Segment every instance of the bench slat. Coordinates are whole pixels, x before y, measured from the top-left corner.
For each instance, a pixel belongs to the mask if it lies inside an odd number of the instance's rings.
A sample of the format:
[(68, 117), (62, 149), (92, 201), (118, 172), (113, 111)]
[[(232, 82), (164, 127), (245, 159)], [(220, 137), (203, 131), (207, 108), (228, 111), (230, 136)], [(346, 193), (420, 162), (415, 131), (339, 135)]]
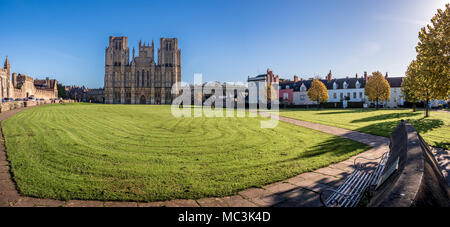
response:
[(362, 197), (363, 193), (369, 186), (373, 185), (377, 185), (380, 178), (383, 172), (387, 161), (389, 156), (389, 152), (386, 152), (380, 159), (376, 168), (372, 168), (364, 170), (357, 168), (336, 190), (328, 189), (334, 192), (332, 194), (324, 203), (325, 206), (355, 207)]

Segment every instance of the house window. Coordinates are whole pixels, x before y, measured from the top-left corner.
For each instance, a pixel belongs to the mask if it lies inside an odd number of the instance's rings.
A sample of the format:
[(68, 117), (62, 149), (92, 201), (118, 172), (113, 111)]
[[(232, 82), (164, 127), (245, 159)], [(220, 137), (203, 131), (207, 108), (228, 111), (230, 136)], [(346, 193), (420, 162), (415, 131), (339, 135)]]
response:
[(343, 93), (341, 91), (340, 95), (340, 99), (343, 99)]
[(362, 99), (363, 95), (362, 91), (361, 93), (360, 91), (359, 94), (360, 99)]
[(283, 99), (288, 99), (289, 95), (288, 93), (283, 93)]
[(337, 97), (337, 93), (333, 93), (333, 98), (336, 99)]
[(348, 98), (352, 97), (351, 96), (350, 92), (348, 92), (347, 95)]
[(357, 97), (357, 95), (355, 91), (353, 94), (353, 98), (356, 99)]

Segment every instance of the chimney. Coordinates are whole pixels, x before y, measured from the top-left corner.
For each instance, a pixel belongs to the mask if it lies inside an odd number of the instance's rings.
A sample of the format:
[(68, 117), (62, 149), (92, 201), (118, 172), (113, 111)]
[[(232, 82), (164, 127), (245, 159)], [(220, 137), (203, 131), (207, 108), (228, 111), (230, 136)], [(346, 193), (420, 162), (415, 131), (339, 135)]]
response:
[(385, 77), (387, 80), (388, 76), (388, 72), (386, 72)]
[(364, 80), (367, 80), (368, 79), (367, 72), (364, 72)]
[(358, 74), (356, 72), (355, 78), (358, 79)]
[(331, 69), (330, 71), (326, 78), (327, 81), (331, 81), (332, 79), (332, 74)]
[(294, 75), (294, 83), (298, 82), (298, 76)]

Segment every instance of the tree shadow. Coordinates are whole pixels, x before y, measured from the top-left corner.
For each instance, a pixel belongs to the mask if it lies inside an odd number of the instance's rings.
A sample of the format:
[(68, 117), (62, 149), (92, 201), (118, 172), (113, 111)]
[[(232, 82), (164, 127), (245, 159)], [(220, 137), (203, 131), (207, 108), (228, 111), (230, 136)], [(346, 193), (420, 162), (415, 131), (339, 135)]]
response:
[(442, 126), (444, 126), (444, 122), (442, 120), (438, 119), (420, 118), (422, 119), (409, 119), (408, 122), (412, 124), (416, 129), (419, 133), (425, 133), (430, 131), (436, 128), (438, 128)]
[[(392, 120), (394, 121), (389, 121), (371, 124), (357, 129), (355, 131), (363, 132), (366, 133), (380, 136), (389, 137), (392, 132), (397, 126), (400, 122), (400, 120)], [(434, 119), (423, 118), (419, 119), (407, 119), (407, 121), (413, 125), (419, 133), (423, 134), (433, 130), (440, 127), (444, 126), (444, 122), (439, 119)]]
[(356, 123), (372, 121), (376, 121), (392, 119), (397, 119), (411, 117), (416, 116), (421, 114), (422, 113), (414, 112), (411, 112), (407, 113), (394, 113), (384, 114), (358, 119), (351, 121), (351, 123)]
[(310, 158), (326, 154), (333, 155), (331, 156), (337, 157), (345, 155), (349, 153), (353, 153), (356, 154), (356, 150), (363, 148), (365, 147), (361, 146), (357, 146), (356, 142), (351, 140), (340, 137), (336, 137), (323, 142), (322, 142), (312, 147), (306, 151), (300, 154), (297, 158), (300, 159), (306, 158)]
[(342, 114), (357, 113), (368, 112), (372, 112), (376, 110), (374, 109), (343, 109), (345, 110), (341, 110), (337, 112), (321, 112), (316, 114), (321, 115), (325, 115)]

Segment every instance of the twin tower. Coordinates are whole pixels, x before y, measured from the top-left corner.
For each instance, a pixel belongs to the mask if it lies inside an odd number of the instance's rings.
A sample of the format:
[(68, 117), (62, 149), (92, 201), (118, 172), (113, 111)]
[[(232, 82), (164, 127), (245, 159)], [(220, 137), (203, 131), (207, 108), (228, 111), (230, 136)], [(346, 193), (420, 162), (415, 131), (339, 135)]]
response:
[(130, 54), (127, 37), (115, 37), (111, 36), (109, 39), (109, 47), (106, 48), (105, 59), (105, 79), (104, 83), (105, 99), (105, 104), (171, 104), (173, 97), (171, 93), (172, 85), (177, 82), (181, 82), (181, 67), (180, 58), (181, 52), (178, 48), (178, 38), (160, 38), (160, 47), (158, 50), (158, 61), (156, 62), (154, 58), (154, 45), (153, 40), (151, 45), (145, 43), (139, 42), (138, 56), (135, 56), (135, 51), (133, 47), (131, 62), (130, 59)]

